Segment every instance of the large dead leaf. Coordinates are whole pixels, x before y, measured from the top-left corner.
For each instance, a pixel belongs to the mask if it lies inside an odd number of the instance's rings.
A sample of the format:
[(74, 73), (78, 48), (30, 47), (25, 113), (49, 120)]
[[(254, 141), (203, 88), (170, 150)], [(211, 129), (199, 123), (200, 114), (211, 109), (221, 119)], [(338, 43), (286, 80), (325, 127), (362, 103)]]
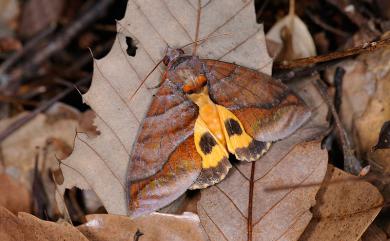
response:
[(47, 240), (54, 241), (89, 241), (85, 236), (74, 227), (68, 223), (64, 223), (58, 224), (53, 222), (45, 221), (41, 220), (34, 216), (30, 214), (26, 213), (19, 213), (17, 217), (3, 207), (0, 206), (0, 240), (5, 241), (43, 241)]
[[(127, 214), (127, 206), (125, 197), (126, 181), (126, 172), (132, 145), (137, 134), (139, 125), (142, 120), (151, 100), (153, 91), (147, 88), (158, 84), (162, 69), (155, 71), (137, 92), (140, 83), (149, 72), (162, 57), (167, 46), (174, 47), (179, 47), (194, 41), (196, 29), (197, 9), (197, 1), (167, 0), (162, 1), (142, 0), (129, 0), (126, 15), (117, 25), (118, 32), (116, 40), (110, 53), (104, 58), (100, 60), (95, 60), (93, 82), (88, 92), (83, 95), (83, 99), (96, 113), (95, 124), (100, 132), (98, 137), (92, 138), (84, 134), (77, 134), (73, 153), (60, 165), (66, 181), (58, 187), (63, 194), (65, 189), (75, 186), (85, 189), (92, 188), (102, 201), (109, 213), (120, 214)], [(208, 39), (199, 46), (197, 53), (201, 58), (207, 58), (218, 59), (256, 69), (270, 74), (272, 62), (267, 53), (262, 25), (256, 24), (253, 0), (239, 1), (230, 0), (228, 1), (201, 1), (200, 29), (199, 34), (200, 40), (209, 36), (221, 36)], [(127, 44), (126, 37), (131, 37), (137, 48), (136, 57), (131, 57), (126, 54)], [(192, 48), (186, 48), (187, 53)], [(135, 93), (134, 98), (128, 99)]]
[[(13, 177), (30, 191), (32, 190), (35, 161), (38, 156), (39, 163), (39, 169), (42, 174), (43, 182), (45, 188), (51, 205), (48, 209), (48, 215), (52, 217), (58, 214), (54, 195), (55, 191), (55, 186), (52, 180), (49, 170), (53, 170), (58, 169), (58, 163), (57, 158), (64, 158), (70, 153), (74, 137), (74, 132), (78, 125), (79, 112), (71, 107), (61, 104), (56, 104), (44, 114), (40, 114), (20, 128), (1, 143), (1, 148), (5, 166), (5, 172)], [(26, 113), (22, 113), (12, 118), (7, 118), (0, 121), (0, 130), (3, 130), (16, 120), (23, 117)]]
[(137, 231), (142, 234), (138, 240), (159, 241), (170, 241), (174, 240), (181, 241), (202, 241), (207, 239), (200, 225), (200, 222), (198, 216), (192, 213), (187, 212), (182, 215), (176, 215), (153, 213), (149, 215), (137, 218), (132, 220), (128, 217), (108, 214), (109, 215), (102, 215), (98, 214), (86, 216), (87, 223), (77, 227), (89, 240), (100, 241), (107, 241), (111, 240), (122, 241), (135, 240)]
[(358, 240), (366, 229), (372, 222), (383, 206), (383, 199), (377, 188), (367, 182), (348, 179), (353, 177), (353, 176), (339, 169), (329, 166), (326, 178), (320, 190), (317, 195), (317, 204), (313, 209), (314, 216), (304, 233), (300, 239), (302, 241), (333, 240), (354, 241)]
[[(305, 188), (288, 188), (293, 185), (304, 185), (308, 183), (320, 183), (325, 176), (327, 165), (327, 151), (321, 149), (321, 140), (318, 139), (327, 127), (325, 119), (327, 108), (310, 80), (301, 82), (295, 87), (307, 103), (311, 103), (312, 115), (312, 120), (291, 136), (273, 145), (266, 155), (256, 162), (236, 164), (226, 180), (215, 186), (202, 190), (200, 200), (198, 204), (198, 211), (202, 224), (211, 240), (297, 240), (309, 222), (312, 216), (309, 209), (315, 204), (315, 196), (320, 186), (313, 186)], [(287, 188), (276, 189), (286, 186)]]
[(26, 187), (21, 184), (8, 175), (7, 175), (0, 170), (0, 206), (2, 206), (14, 213), (21, 212), (29, 212), (31, 205), (31, 199), (30, 194)]

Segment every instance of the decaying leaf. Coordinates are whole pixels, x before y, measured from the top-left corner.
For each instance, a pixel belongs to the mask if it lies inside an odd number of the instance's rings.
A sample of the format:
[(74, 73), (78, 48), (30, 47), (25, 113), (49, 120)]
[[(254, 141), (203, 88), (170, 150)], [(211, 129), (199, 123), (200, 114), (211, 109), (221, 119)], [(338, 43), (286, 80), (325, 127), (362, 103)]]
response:
[(21, 184), (8, 175), (0, 171), (0, 205), (6, 208), (13, 213), (22, 212), (29, 212), (31, 207), (31, 196), (29, 192), (26, 187)]
[(383, 149), (390, 148), (390, 121), (388, 121), (383, 124), (380, 132), (379, 135), (377, 144), (374, 147), (374, 149)]
[(279, 52), (273, 49), (272, 52), (278, 61), (289, 60), (313, 56), (316, 55), (316, 50), (315, 46), (314, 41), (310, 33), (305, 24), (295, 13), (294, 7), (295, 3), (291, 4), (294, 0), (290, 1), (290, 10), (288, 15), (281, 19), (270, 29), (266, 35), (266, 39), (271, 41), (280, 45)]
[(0, 240), (5, 241), (40, 241), (44, 240), (59, 241), (89, 241), (83, 234), (70, 224), (66, 223), (62, 223), (60, 224), (52, 222), (46, 221), (41, 220), (34, 216), (30, 214), (26, 213), (20, 213), (16, 216), (6, 209), (0, 206)]
[(107, 241), (111, 240), (122, 241), (135, 240), (136, 232), (140, 236), (139, 240), (157, 241), (161, 240), (194, 241), (199, 241), (208, 240), (200, 225), (199, 217), (192, 213), (187, 212), (182, 215), (175, 215), (155, 213), (134, 219), (130, 219), (129, 217), (107, 214), (86, 215), (87, 223), (77, 227), (89, 240), (100, 241)]
[(251, 237), (255, 240), (297, 240), (309, 222), (312, 216), (309, 209), (315, 204), (315, 196), (320, 186), (304, 188), (288, 187), (295, 185), (299, 186), (309, 183), (320, 183), (325, 175), (327, 164), (327, 151), (321, 149), (321, 139), (318, 139), (327, 127), (325, 119), (327, 108), (310, 80), (305, 80), (294, 87), (307, 103), (311, 103), (312, 115), (311, 120), (304, 126), (288, 138), (274, 144), (264, 157), (254, 163), (236, 164), (226, 180), (215, 186), (202, 190), (200, 200), (198, 204), (198, 212), (203, 226), (211, 240), (253, 240), (247, 237)]
[[(99, 137), (91, 138), (84, 134), (77, 134), (73, 153), (60, 165), (66, 181), (58, 187), (63, 194), (65, 189), (75, 186), (82, 188), (92, 188), (102, 201), (109, 213), (120, 214), (127, 214), (127, 205), (125, 197), (126, 181), (126, 173), (130, 152), (140, 124), (149, 105), (153, 92), (147, 87), (154, 87), (159, 81), (162, 70), (158, 68), (138, 90), (140, 83), (162, 57), (167, 46), (174, 47), (180, 47), (192, 42), (195, 38), (197, 13), (197, 1), (184, 1), (180, 0), (158, 1), (130, 0), (128, 4), (125, 18), (117, 23), (118, 32), (116, 40), (112, 49), (106, 57), (100, 60), (95, 60), (93, 82), (88, 92), (83, 95), (83, 99), (96, 113), (95, 123), (100, 133)], [(270, 74), (272, 62), (266, 51), (262, 25), (256, 24), (255, 17), (254, 4), (252, 0), (244, 1), (201, 1), (202, 9), (200, 19), (199, 39), (210, 38), (200, 44), (197, 53), (201, 58), (210, 58), (232, 62)], [(135, 57), (128, 56), (126, 52), (129, 37), (133, 40), (137, 48)], [(183, 49), (189, 53), (192, 46)]]
[[(390, 171), (390, 149), (383, 149), (372, 152), (372, 148), (377, 143), (382, 124), (390, 119), (390, 84), (390, 75), (388, 62), (390, 58), (390, 48), (382, 50), (359, 56), (357, 59), (344, 61), (339, 65), (346, 70), (342, 86), (343, 96), (340, 115), (344, 125), (352, 137), (359, 155), (363, 159), (371, 161), (373, 167), (381, 169), (382, 172), (387, 173)], [(331, 82), (333, 78), (333, 71), (329, 70), (328, 78)]]
[(364, 181), (357, 181), (357, 179), (351, 179), (353, 176), (339, 169), (329, 166), (326, 177), (320, 190), (317, 195), (317, 203), (313, 210), (313, 218), (304, 233), (300, 239), (302, 241), (332, 240), (357, 241), (379, 212), (383, 205), (383, 199), (376, 187), (369, 183)]
[[(44, 187), (49, 195), (50, 203), (54, 205), (49, 208), (48, 215), (52, 217), (52, 215), (58, 214), (54, 199), (55, 187), (50, 174), (49, 170), (53, 170), (58, 169), (58, 163), (57, 158), (64, 158), (70, 153), (74, 137), (74, 132), (77, 128), (80, 113), (74, 109), (62, 104), (56, 104), (44, 114), (39, 115), (15, 132), (1, 143), (2, 152), (5, 166), (5, 172), (13, 177), (30, 191), (32, 190), (35, 161), (38, 157), (39, 170), (42, 175)], [(4, 130), (11, 123), (27, 113), (23, 113), (15, 117), (7, 119), (3, 119), (0, 123), (0, 130)]]

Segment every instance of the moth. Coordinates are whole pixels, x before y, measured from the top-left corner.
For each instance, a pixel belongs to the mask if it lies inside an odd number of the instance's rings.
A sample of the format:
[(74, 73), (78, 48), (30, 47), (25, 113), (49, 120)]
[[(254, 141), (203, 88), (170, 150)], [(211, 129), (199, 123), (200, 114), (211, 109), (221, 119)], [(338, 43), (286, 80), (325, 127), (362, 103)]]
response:
[[(273, 140), (281, 139), (289, 135), (299, 127), (308, 117), (309, 113), (303, 101), (283, 84), (267, 75), (254, 70), (231, 63), (208, 59), (201, 59), (195, 55), (186, 55), (182, 49), (168, 49), (162, 63), (166, 64), (166, 71), (163, 76), (163, 82), (153, 98), (149, 109), (141, 125), (139, 134), (134, 144), (130, 159), (128, 174), (130, 209), (134, 209), (134, 199), (139, 196), (143, 181), (162, 171), (165, 164), (171, 161), (200, 162), (201, 167), (195, 181), (187, 188), (194, 189), (205, 188), (220, 182), (225, 178), (232, 166), (228, 158), (234, 156), (238, 161), (250, 162), (258, 160), (270, 147)], [(164, 196), (170, 187), (159, 187), (156, 183), (155, 189), (160, 188), (159, 197)], [(152, 194), (150, 198), (157, 199), (157, 194)]]

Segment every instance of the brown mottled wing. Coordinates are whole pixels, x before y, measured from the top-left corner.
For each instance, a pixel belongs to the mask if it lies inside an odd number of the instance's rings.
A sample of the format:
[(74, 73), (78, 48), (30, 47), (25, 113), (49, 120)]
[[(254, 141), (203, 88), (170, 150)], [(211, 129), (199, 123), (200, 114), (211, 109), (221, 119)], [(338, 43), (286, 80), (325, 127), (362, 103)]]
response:
[(130, 183), (128, 196), (129, 214), (132, 218), (147, 214), (156, 210), (163, 208), (181, 196), (197, 179), (202, 168), (201, 165), (201, 158), (196, 151), (193, 135), (177, 147), (161, 170), (154, 175), (146, 179)]
[(281, 82), (273, 79), (268, 75), (244, 67), (229, 63), (213, 60), (202, 60), (208, 70), (206, 74), (208, 81), (210, 98), (216, 103), (226, 107), (234, 113), (242, 123), (246, 131), (255, 139), (259, 141), (275, 141), (284, 138), (292, 133), (304, 123), (310, 117), (310, 112), (303, 101)]
[(195, 121), (198, 115), (198, 107), (184, 96), (171, 81), (166, 80), (153, 98), (151, 105), (141, 126), (139, 134), (134, 144), (130, 159), (128, 171), (128, 181), (131, 182), (147, 178), (155, 174), (162, 169), (163, 165), (167, 162), (170, 156), (178, 146), (191, 136), (193, 135), (193, 130)]

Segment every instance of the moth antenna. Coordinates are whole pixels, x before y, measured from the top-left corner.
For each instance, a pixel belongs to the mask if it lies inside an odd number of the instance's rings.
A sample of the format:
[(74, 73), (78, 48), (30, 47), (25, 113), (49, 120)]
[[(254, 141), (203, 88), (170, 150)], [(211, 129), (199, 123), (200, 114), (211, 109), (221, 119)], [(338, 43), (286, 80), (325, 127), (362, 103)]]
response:
[(198, 0), (198, 6), (197, 15), (196, 24), (195, 41), (192, 55), (195, 55), (196, 53), (196, 52), (198, 45), (197, 40), (198, 42), (199, 34), (200, 23), (201, 7), (201, 0)]
[[(162, 62), (164, 58), (160, 59), (162, 60), (159, 60), (153, 68), (146, 76), (141, 82), (137, 88), (134, 92), (129, 98), (130, 101), (133, 97), (134, 97), (145, 82), (154, 71)], [(164, 55), (165, 57), (165, 54)]]
[(231, 33), (221, 33), (223, 34), (213, 35), (215, 36), (210, 36), (200, 39), (196, 41), (191, 42), (180, 47), (180, 49), (182, 49), (196, 43), (200, 43), (210, 39), (219, 37), (224, 36), (228, 36), (233, 34)]

